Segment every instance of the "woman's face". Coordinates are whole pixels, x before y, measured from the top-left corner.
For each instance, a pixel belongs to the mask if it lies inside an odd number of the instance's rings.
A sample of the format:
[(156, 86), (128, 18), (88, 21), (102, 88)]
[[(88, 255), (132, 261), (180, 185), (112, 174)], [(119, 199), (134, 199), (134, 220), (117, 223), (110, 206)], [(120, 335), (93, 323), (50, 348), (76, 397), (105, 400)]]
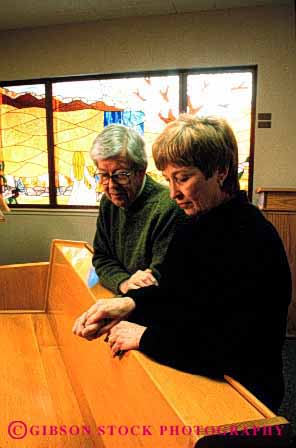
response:
[(169, 163), (163, 171), (164, 178), (169, 182), (170, 194), (171, 198), (175, 200), (179, 207), (183, 209), (186, 214), (190, 216), (196, 216), (215, 207), (224, 201), (226, 197), (225, 193), (221, 191), (220, 182), (226, 178), (227, 172), (223, 173), (218, 172), (218, 170), (207, 180), (204, 175), (197, 167), (191, 166), (192, 167), (170, 164)]

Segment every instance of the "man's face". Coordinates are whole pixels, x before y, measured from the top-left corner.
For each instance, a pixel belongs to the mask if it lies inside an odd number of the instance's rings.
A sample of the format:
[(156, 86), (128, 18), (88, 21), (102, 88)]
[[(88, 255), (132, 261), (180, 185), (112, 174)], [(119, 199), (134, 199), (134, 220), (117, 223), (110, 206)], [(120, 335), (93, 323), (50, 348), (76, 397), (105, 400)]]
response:
[(125, 160), (125, 159), (118, 157), (97, 161), (97, 171), (101, 174), (108, 174), (109, 176), (122, 173), (131, 173), (128, 177), (128, 183), (123, 185), (111, 177), (110, 178), (107, 184), (102, 184), (104, 193), (113, 204), (118, 207), (128, 207), (135, 199), (142, 185), (145, 174), (145, 170), (133, 171), (130, 167), (130, 163)]

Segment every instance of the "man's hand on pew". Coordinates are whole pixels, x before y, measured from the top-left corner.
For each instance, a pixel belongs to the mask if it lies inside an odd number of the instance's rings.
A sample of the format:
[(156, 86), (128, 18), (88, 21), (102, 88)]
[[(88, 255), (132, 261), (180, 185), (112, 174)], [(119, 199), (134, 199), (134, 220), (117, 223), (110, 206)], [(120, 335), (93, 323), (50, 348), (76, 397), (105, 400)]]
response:
[(118, 324), (119, 321), (125, 319), (135, 307), (135, 303), (131, 298), (125, 297), (123, 298), (105, 299), (101, 299), (93, 305), (75, 321), (72, 331), (75, 334), (88, 340), (92, 340), (99, 337), (104, 334), (109, 332), (114, 325)]
[(149, 268), (148, 268), (143, 271), (144, 270), (139, 270), (134, 273), (131, 277), (124, 281), (120, 284), (119, 288), (122, 294), (127, 294), (128, 290), (137, 289), (145, 287), (154, 285), (157, 286), (159, 285), (157, 280), (154, 276), (151, 269)]

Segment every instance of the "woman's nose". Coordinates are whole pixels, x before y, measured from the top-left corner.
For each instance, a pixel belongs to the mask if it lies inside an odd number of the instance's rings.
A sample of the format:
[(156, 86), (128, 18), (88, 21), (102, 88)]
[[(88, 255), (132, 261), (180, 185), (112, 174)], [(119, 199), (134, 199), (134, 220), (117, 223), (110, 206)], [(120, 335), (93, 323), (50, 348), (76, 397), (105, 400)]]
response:
[(169, 187), (170, 191), (170, 197), (171, 199), (175, 199), (180, 196), (180, 191), (177, 184), (175, 182), (171, 182)]

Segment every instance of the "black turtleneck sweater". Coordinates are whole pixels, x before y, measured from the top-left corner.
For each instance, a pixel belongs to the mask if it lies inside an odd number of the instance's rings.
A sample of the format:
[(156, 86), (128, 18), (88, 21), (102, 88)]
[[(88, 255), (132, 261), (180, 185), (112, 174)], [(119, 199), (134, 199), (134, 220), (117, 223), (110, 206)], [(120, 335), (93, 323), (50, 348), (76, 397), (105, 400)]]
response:
[(283, 383), (281, 353), (286, 328), (287, 310), (291, 297), (291, 276), (284, 248), (275, 228), (268, 222), (257, 208), (248, 202), (245, 192), (239, 192), (235, 197), (181, 227), (171, 243), (161, 270), (160, 287), (150, 287), (127, 292), (136, 302), (136, 308), (129, 320), (148, 326), (140, 340), (140, 351), (164, 364), (194, 373), (218, 376), (229, 375), (238, 380), (274, 411), (279, 405), (283, 395)]

